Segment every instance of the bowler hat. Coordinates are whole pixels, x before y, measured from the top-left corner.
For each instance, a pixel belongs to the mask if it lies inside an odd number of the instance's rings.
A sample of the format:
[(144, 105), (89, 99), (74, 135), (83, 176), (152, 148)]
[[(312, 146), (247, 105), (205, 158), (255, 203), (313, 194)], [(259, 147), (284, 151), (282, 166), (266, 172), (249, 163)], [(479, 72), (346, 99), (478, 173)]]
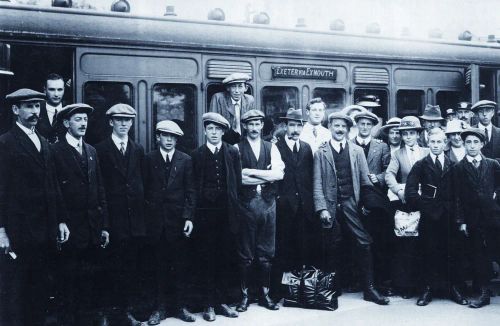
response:
[(280, 117), (280, 120), (291, 121), (295, 121), (304, 122), (308, 120), (304, 119), (303, 120), (302, 110), (300, 109), (289, 108), (285, 117)]
[(406, 116), (401, 119), (399, 127), (397, 129), (401, 131), (404, 130), (415, 130), (419, 131), (425, 128), (421, 127), (420, 121), (417, 117), (413, 116)]
[(423, 116), (419, 116), (420, 119), (431, 121), (435, 121), (444, 120), (444, 119), (441, 115), (441, 111), (439, 105), (435, 105), (435, 106), (428, 104), (427, 104), (424, 110)]

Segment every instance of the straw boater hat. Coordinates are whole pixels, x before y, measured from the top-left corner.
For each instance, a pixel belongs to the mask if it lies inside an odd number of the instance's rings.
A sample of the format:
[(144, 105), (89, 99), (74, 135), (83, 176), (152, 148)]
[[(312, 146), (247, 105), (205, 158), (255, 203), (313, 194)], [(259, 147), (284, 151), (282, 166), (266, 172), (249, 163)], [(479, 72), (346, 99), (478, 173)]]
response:
[(364, 95), (359, 98), (356, 104), (357, 105), (372, 109), (381, 107), (380, 103), (380, 99), (375, 95)]
[(399, 127), (401, 120), (401, 119), (397, 117), (393, 117), (387, 121), (386, 125), (380, 127), (379, 132), (385, 134), (387, 134), (391, 128), (398, 127)]
[(424, 129), (425, 128), (421, 127), (420, 121), (417, 117), (413, 116), (407, 116), (402, 118), (399, 126), (397, 129), (401, 131), (404, 130), (415, 130), (420, 131)]
[(452, 120), (454, 121), (449, 121), (446, 126), (445, 133), (446, 134), (460, 133), (469, 128), (469, 125), (465, 122), (461, 120)]

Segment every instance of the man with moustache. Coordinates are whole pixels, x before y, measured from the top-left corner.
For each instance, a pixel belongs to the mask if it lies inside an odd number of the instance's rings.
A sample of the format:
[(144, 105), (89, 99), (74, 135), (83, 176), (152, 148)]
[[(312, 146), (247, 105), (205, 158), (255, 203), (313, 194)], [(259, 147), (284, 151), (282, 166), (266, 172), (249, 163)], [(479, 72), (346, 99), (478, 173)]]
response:
[(427, 142), (428, 144), (428, 134), (431, 129), (436, 128), (441, 128), (445, 120), (441, 115), (441, 111), (439, 105), (432, 106), (434, 105), (427, 104), (424, 110), (423, 116), (418, 116), (422, 122), (422, 126), (424, 127), (424, 131), (420, 133), (420, 138), (419, 136), (418, 142), (419, 146), (424, 147), (428, 147)]
[(119, 307), (120, 320), (122, 324), (131, 325), (141, 325), (132, 315), (133, 301), (137, 293), (140, 278), (139, 269), (140, 249), (144, 241), (145, 234), (143, 168), (144, 148), (129, 138), (129, 132), (133, 125), (137, 110), (126, 104), (120, 103), (114, 105), (106, 112), (106, 116), (112, 129), (111, 135), (95, 146), (98, 154), (108, 206), (109, 216), (109, 229), (114, 238), (110, 244), (106, 261), (106, 270), (108, 279), (110, 302)]
[(242, 129), (240, 121), (243, 114), (248, 111), (255, 108), (255, 101), (253, 96), (245, 93), (249, 87), (247, 83), (251, 78), (248, 74), (242, 73), (233, 73), (226, 77), (222, 82), (227, 91), (214, 94), (211, 100), (209, 111), (219, 113), (230, 122), (231, 128), (225, 132), (223, 140), (232, 145), (238, 143), (241, 139), (242, 133)]
[(238, 313), (228, 305), (228, 283), (234, 273), (231, 263), (234, 259), (236, 253), (234, 249), (235, 237), (239, 227), (238, 211), (238, 192), (241, 187), (241, 165), (238, 151), (233, 147), (222, 141), (223, 134), (231, 127), (230, 123), (218, 113), (207, 112), (202, 117), (207, 142), (192, 153), (194, 177), (197, 194), (197, 205), (196, 212), (198, 244), (202, 261), (204, 281), (204, 309), (203, 318), (208, 321), (215, 321), (216, 313), (231, 318), (238, 317)]
[(45, 104), (41, 106), (40, 113), (40, 120), (36, 127), (37, 131), (41, 134), (51, 143), (57, 142), (62, 135), (63, 137), (65, 132), (60, 124), (58, 124), (56, 119), (57, 113), (61, 111), (63, 107), (62, 104), (62, 100), (64, 95), (65, 85), (63, 79), (59, 74), (51, 73), (47, 76), (44, 88), (46, 99)]
[(82, 103), (65, 106), (59, 113), (57, 117), (67, 129), (66, 136), (53, 146), (59, 185), (63, 195), (63, 200), (68, 210), (67, 223), (72, 235), (68, 242), (62, 248), (60, 263), (63, 269), (62, 292), (63, 309), (62, 316), (63, 324), (71, 324), (78, 320), (83, 320), (89, 323), (97, 317), (99, 325), (107, 325), (107, 320), (103, 312), (102, 293), (97, 289), (98, 277), (96, 270), (100, 268), (102, 264), (99, 258), (102, 249), (109, 244), (109, 232), (108, 213), (103, 181), (95, 148), (84, 142), (83, 138), (87, 130), (88, 116), (95, 110), (89, 105)]
[(7, 101), (12, 102), (12, 110), (16, 120), (14, 126), (6, 133), (0, 136), (0, 255), (4, 256), (0, 265), (0, 325), (30, 325), (40, 326), (44, 325), (49, 294), (47, 261), (50, 250), (56, 247), (56, 237), (60, 243), (68, 241), (69, 231), (66, 225), (66, 211), (62, 203), (61, 193), (57, 181), (53, 152), (49, 147), (49, 143), (34, 129), (39, 119), (40, 105), (45, 99), (44, 94), (28, 89), (20, 89), (6, 96)]
[(456, 113), (458, 119), (465, 122), (470, 126), (475, 124), (477, 123), (476, 119), (478, 118), (474, 117), (474, 114), (471, 109), (472, 105), (472, 104), (468, 102), (462, 101), (457, 104)]
[(389, 300), (378, 293), (374, 286), (373, 258), (371, 250), (372, 238), (363, 224), (358, 214), (358, 207), (361, 196), (361, 187), (373, 185), (368, 176), (369, 172), (367, 162), (362, 149), (346, 139), (349, 129), (353, 124), (351, 118), (339, 112), (335, 112), (329, 115), (328, 119), (332, 137), (330, 141), (320, 146), (314, 158), (314, 173), (313, 194), (315, 210), (319, 215), (325, 229), (325, 234), (323, 238), (325, 242), (325, 247), (329, 249), (327, 260), (327, 269), (334, 272), (340, 263), (335, 262), (341, 229), (354, 238), (357, 250), (356, 258), (364, 275), (364, 300), (373, 302), (382, 305), (387, 305)]
[(331, 132), (326, 128), (322, 126), (322, 123), (325, 118), (326, 105), (321, 98), (314, 98), (306, 105), (306, 110), (308, 119), (304, 126), (299, 139), (307, 143), (308, 143), (311, 148), (313, 155), (316, 152), (320, 145), (330, 140), (331, 138)]
[(272, 261), (275, 251), (276, 213), (276, 202), (277, 186), (276, 182), (283, 179), (284, 164), (279, 151), (275, 145), (261, 139), (261, 133), (264, 126), (264, 113), (258, 110), (250, 110), (243, 115), (241, 121), (246, 131), (246, 136), (239, 144), (235, 145), (238, 149), (240, 155), (242, 168), (242, 187), (240, 193), (240, 224), (237, 247), (239, 260), (241, 295), (241, 300), (236, 309), (240, 312), (246, 311), (250, 303), (249, 299), (248, 284), (250, 269), (253, 263), (257, 262), (259, 273), (257, 279), (261, 289), (259, 304), (270, 310), (278, 310), (280, 306), (269, 297)]
[(495, 159), (500, 162), (500, 128), (493, 125), (492, 120), (496, 112), (497, 105), (494, 101), (482, 100), (473, 105), (471, 109), (476, 115), (478, 119), (478, 123), (475, 127), (480, 129), (485, 133), (484, 145), (481, 150), (484, 155), (489, 158)]
[(463, 144), (463, 140), (461, 138), (460, 133), (469, 127), (464, 121), (460, 120), (454, 120), (449, 122), (448, 121), (445, 131), (447, 137), (448, 143), (448, 147), (445, 151), (445, 155), (450, 159), (452, 163), (457, 163), (461, 161), (465, 156), (465, 148)]
[(285, 170), (283, 180), (279, 182), (276, 203), (277, 220), (276, 235), (277, 240), (276, 249), (276, 270), (280, 281), (283, 272), (300, 269), (304, 265), (310, 265), (317, 266), (319, 250), (319, 245), (314, 245), (318, 238), (314, 233), (316, 224), (314, 220), (312, 189), (313, 158), (312, 151), (309, 145), (299, 139), (305, 121), (302, 115), (302, 110), (290, 108), (285, 117), (280, 118), (286, 123), (286, 134), (276, 142), (276, 146), (285, 165)]

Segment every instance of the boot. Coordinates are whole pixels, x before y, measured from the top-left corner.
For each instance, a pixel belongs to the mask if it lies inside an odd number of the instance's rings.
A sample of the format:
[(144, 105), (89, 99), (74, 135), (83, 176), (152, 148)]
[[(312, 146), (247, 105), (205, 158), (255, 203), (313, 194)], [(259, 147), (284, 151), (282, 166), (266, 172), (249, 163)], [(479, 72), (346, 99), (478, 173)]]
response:
[(455, 285), (451, 287), (450, 292), (450, 296), (451, 300), (455, 302), (460, 305), (467, 305), (468, 303), (467, 299), (465, 297), (460, 291), (459, 287)]
[(364, 274), (365, 286), (363, 296), (363, 300), (373, 302), (380, 305), (385, 305), (389, 304), (389, 299), (379, 293), (374, 286), (373, 265), (373, 261), (371, 251), (369, 245), (362, 245), (358, 247), (359, 249), (358, 260), (359, 258), (360, 267)]
[(280, 306), (272, 300), (269, 295), (269, 290), (271, 271), (271, 263), (267, 262), (260, 262), (260, 277), (259, 277), (261, 288), (261, 296), (259, 301), (259, 305), (264, 307), (270, 310), (278, 310)]
[(279, 305), (272, 300), (269, 296), (269, 288), (267, 287), (262, 287), (262, 291), (260, 300), (259, 301), (259, 305), (264, 307), (270, 310), (279, 310)]
[(490, 294), (489, 289), (485, 287), (481, 287), (480, 293), (479, 297), (478, 297), (470, 302), (469, 307), (472, 308), (480, 308), (482, 307), (490, 304)]
[(239, 266), (240, 272), (240, 289), (242, 298), (240, 302), (235, 309), (239, 312), (243, 312), (247, 311), (249, 305), (248, 286), (248, 274), (250, 266), (249, 264), (247, 264)]
[(429, 304), (432, 300), (432, 291), (430, 286), (426, 286), (423, 292), (418, 299), (416, 304), (419, 306), (425, 306)]

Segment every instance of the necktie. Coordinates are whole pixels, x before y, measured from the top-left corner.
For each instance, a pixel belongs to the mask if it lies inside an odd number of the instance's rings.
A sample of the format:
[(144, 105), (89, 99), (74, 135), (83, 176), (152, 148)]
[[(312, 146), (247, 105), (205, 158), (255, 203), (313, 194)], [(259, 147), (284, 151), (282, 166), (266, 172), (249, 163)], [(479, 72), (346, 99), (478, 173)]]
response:
[(339, 147), (340, 145), (339, 150), (339, 154), (342, 153), (343, 149), (343, 143), (339, 143)]
[(480, 163), (478, 160), (475, 159), (474, 158), (472, 162), (475, 168), (478, 168)]
[(412, 167), (415, 162), (415, 149), (412, 147), (410, 147), (410, 151), (411, 163)]
[(486, 145), (489, 141), (489, 135), (488, 130), (489, 129), (485, 128), (485, 143)]
[(82, 147), (80, 142), (78, 142), (76, 148), (80, 155), (82, 155)]
[(215, 147), (214, 154), (215, 155), (216, 155), (220, 152), (219, 151), (218, 147)]
[(125, 144), (124, 142), (120, 142), (120, 151), (122, 155), (125, 155)]
[(234, 105), (235, 115), (235, 126), (234, 131), (235, 131), (241, 135), (240, 118), (240, 105), (239, 103), (235, 103)]
[(56, 121), (56, 117), (58, 112), (57, 109), (55, 109), (54, 114), (52, 120), (52, 124), (50, 125), (54, 126)]
[(298, 151), (297, 142), (295, 142), (293, 148), (293, 152), (294, 154), (298, 154)]
[(167, 152), (166, 157), (166, 163), (169, 164), (170, 164), (171, 160), (169, 155)]
[(313, 127), (313, 134), (316, 139), (317, 136), (317, 131), (316, 127)]
[(436, 157), (435, 162), (435, 164), (438, 170), (442, 171), (442, 165), (438, 157)]

